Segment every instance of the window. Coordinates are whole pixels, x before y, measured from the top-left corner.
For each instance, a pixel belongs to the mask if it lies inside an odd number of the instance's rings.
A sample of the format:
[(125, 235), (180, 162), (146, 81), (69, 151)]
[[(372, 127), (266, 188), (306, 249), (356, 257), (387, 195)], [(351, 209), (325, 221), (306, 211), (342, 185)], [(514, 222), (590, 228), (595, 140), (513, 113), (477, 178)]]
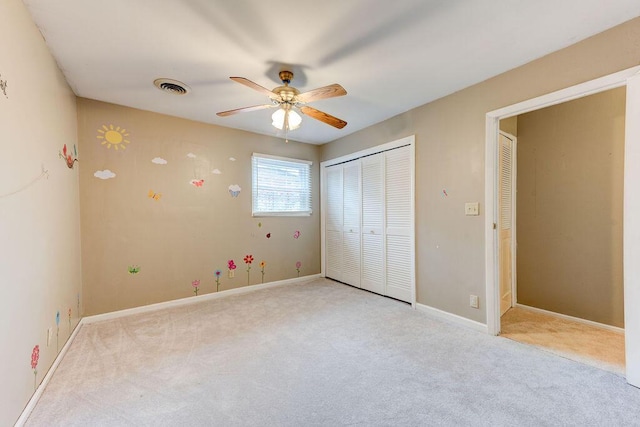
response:
[(311, 215), (311, 168), (312, 162), (307, 161), (254, 153), (252, 157), (252, 195), (253, 205), (252, 210), (253, 216), (306, 216)]

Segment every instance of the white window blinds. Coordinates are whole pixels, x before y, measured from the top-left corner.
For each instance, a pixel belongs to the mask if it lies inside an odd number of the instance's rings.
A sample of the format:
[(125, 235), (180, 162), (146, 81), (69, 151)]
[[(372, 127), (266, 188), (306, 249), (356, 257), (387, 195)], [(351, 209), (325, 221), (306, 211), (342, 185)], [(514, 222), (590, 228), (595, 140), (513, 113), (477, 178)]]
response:
[(311, 215), (311, 168), (312, 162), (308, 161), (254, 153), (252, 157), (252, 198), (253, 202), (252, 211), (253, 216), (300, 216)]

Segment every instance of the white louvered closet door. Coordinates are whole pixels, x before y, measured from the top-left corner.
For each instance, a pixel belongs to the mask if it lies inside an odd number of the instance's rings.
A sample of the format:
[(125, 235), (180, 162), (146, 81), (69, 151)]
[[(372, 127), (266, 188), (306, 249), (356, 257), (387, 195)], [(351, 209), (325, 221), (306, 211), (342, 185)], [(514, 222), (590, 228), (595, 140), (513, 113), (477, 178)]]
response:
[(385, 287), (384, 226), (384, 205), (385, 201), (384, 174), (384, 154), (381, 153), (362, 158), (361, 162), (362, 174), (362, 263), (361, 288), (384, 295)]
[(330, 167), (325, 169), (326, 195), (325, 239), (325, 276), (339, 281), (343, 280), (343, 191), (343, 170), (341, 166)]
[(389, 151), (385, 154), (385, 198), (386, 220), (386, 286), (385, 295), (404, 301), (411, 302), (413, 297), (412, 292), (414, 285), (414, 275), (413, 202), (411, 148), (407, 146)]
[(342, 253), (343, 261), (343, 270), (342, 281), (352, 286), (361, 287), (361, 230), (360, 223), (361, 219), (360, 170), (360, 162), (354, 161), (343, 164), (343, 249)]
[(512, 265), (512, 229), (513, 207), (512, 169), (513, 163), (513, 142), (511, 138), (501, 133), (499, 138), (500, 142), (499, 161), (499, 210), (500, 214), (499, 225), (499, 249), (500, 281), (500, 312), (501, 316), (509, 310), (512, 306), (512, 276), (513, 272)]

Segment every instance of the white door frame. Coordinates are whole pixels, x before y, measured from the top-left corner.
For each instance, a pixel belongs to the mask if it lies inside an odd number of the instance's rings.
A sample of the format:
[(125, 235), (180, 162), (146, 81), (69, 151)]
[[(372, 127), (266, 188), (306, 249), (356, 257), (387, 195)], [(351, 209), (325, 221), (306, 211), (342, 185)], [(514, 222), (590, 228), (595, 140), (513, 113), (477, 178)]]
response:
[(500, 120), (622, 86), (627, 86), (626, 124), (625, 135), (624, 207), (623, 232), (625, 335), (626, 363), (626, 378), (630, 384), (640, 387), (640, 309), (640, 266), (636, 259), (640, 254), (640, 185), (635, 184), (640, 182), (640, 104), (640, 65), (622, 71), (490, 112), (486, 114), (485, 173), (485, 270), (487, 330), (489, 334), (496, 335), (500, 332), (498, 259), (497, 234), (499, 217), (497, 213), (497, 166), (499, 122)]

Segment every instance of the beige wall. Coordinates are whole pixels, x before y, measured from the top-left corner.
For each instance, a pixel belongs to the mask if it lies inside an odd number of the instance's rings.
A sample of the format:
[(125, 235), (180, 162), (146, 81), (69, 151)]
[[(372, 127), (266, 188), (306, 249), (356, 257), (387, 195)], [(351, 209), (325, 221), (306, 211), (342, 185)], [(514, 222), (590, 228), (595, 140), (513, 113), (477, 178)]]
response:
[[(484, 196), (485, 116), (487, 112), (640, 64), (640, 19), (635, 19), (596, 36), (491, 79), (333, 142), (322, 147), (322, 160), (330, 159), (412, 134), (416, 134), (416, 234), (417, 296), (418, 302), (480, 322), (485, 323), (484, 240)], [(464, 202), (480, 201), (480, 217), (464, 217)], [(469, 294), (480, 295), (480, 309), (469, 308)], [(442, 189), (447, 189), (448, 197), (443, 197)]]
[(519, 303), (624, 328), (622, 258), (622, 231), (625, 106), (625, 88), (623, 87), (518, 116), (517, 183), (517, 295)]
[(518, 116), (512, 117), (500, 120), (499, 126), (500, 130), (509, 134), (513, 136), (518, 136)]
[[(297, 277), (296, 262), (302, 261), (301, 276), (320, 273), (319, 201), (318, 188), (319, 150), (317, 146), (292, 142), (286, 143), (281, 139), (210, 125), (85, 99), (78, 99), (79, 137), (82, 154), (81, 191), (83, 281), (87, 314), (95, 314), (193, 296), (192, 280), (201, 280), (199, 295), (216, 291), (214, 273), (217, 268), (223, 271), (220, 290), (246, 286), (248, 281), (244, 256), (250, 254), (255, 258), (250, 273), (250, 284), (262, 283), (259, 262), (266, 261), (264, 283)], [(253, 152), (303, 159), (313, 161), (313, 215), (309, 217), (277, 217), (251, 218), (251, 156)], [(99, 137), (103, 125), (125, 128), (128, 142), (108, 147)], [(232, 258), (237, 266), (234, 279), (228, 279), (226, 262)], [(97, 179), (93, 173), (106, 170), (116, 173), (113, 179)], [(237, 199), (231, 196), (227, 187), (236, 184), (242, 189)], [(192, 179), (205, 179), (201, 188), (189, 184)], [(128, 266), (140, 266), (140, 273), (130, 275)], [(165, 166), (151, 163), (157, 157), (167, 160)], [(158, 200), (149, 197), (149, 190), (162, 195)], [(293, 237), (296, 229), (302, 232), (297, 240)], [(212, 173), (217, 168), (221, 174)]]
[[(39, 384), (78, 321), (78, 304), (81, 288), (78, 163), (70, 170), (59, 156), (64, 144), (72, 150), (77, 141), (77, 126), (75, 96), (69, 88), (21, 0), (2, 0), (0, 4), (0, 80), (7, 82), (6, 95), (0, 90), (0, 144), (3, 154), (0, 158), (0, 420), (0, 426), (13, 426), (34, 391), (34, 381)], [(40, 350), (36, 376), (31, 368), (32, 351), (37, 344)], [(47, 347), (47, 330), (51, 326), (54, 338)], [(56, 312), (60, 312), (60, 323), (56, 325)], [(72, 312), (71, 320), (67, 315), (70, 308)], [(49, 172), (41, 175), (42, 168)]]

